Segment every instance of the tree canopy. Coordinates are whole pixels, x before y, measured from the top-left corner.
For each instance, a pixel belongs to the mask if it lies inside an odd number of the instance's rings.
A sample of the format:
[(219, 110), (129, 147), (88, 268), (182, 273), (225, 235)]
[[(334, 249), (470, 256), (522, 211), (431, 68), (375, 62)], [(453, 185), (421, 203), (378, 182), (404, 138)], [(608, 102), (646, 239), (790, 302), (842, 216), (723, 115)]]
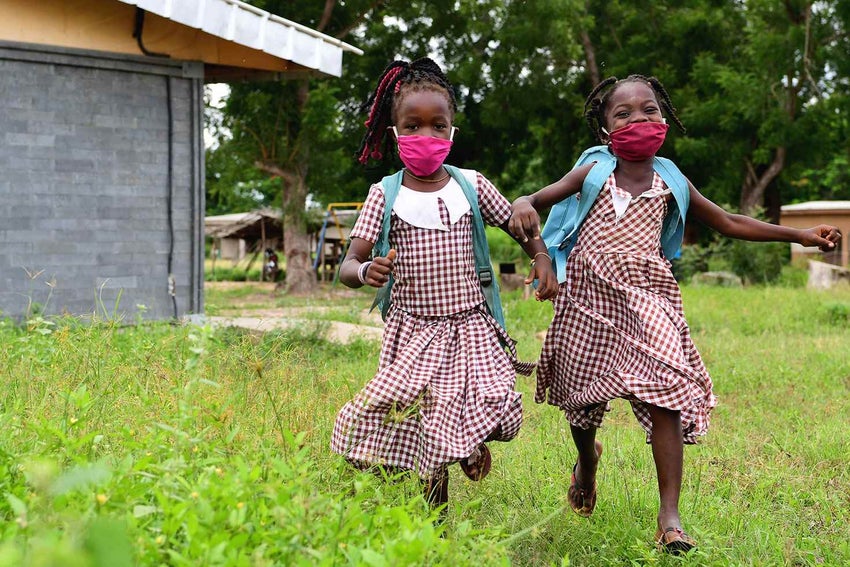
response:
[[(222, 112), (222, 124), (231, 134), (208, 153), (208, 201), (219, 212), (249, 204), (282, 206), (295, 232), (285, 237), (295, 242), (308, 193), (315, 201), (363, 200), (369, 183), (386, 173), (385, 167), (360, 167), (353, 158), (364, 131), (365, 112), (359, 110), (384, 67), (396, 57), (410, 60), (427, 55), (440, 62), (458, 92), (458, 134), (449, 162), (483, 171), (510, 198), (536, 190), (565, 174), (581, 150), (594, 142), (582, 115), (585, 97), (600, 79), (637, 73), (657, 76), (668, 90), (688, 133), (671, 132), (661, 154), (674, 159), (704, 195), (721, 204), (749, 211), (762, 206), (776, 216), (779, 204), (812, 199), (849, 198), (850, 112), (850, 3), (834, 0), (814, 2), (803, 0), (442, 0), (395, 2), (376, 0), (327, 0), (323, 2), (256, 0), (251, 3), (363, 48), (364, 56), (345, 55), (343, 78), (235, 84)], [(288, 263), (306, 252), (287, 250)]]

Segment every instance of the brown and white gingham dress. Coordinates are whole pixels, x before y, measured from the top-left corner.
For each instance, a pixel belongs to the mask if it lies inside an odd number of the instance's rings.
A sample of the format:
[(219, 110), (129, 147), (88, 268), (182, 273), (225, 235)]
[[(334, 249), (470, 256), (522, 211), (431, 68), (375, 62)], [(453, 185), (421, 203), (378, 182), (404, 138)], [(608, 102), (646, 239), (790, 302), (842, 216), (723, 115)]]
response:
[[(438, 200), (441, 218), (448, 231), (419, 228), (392, 214), (389, 241), (397, 251), (391, 307), (386, 322), (377, 374), (337, 414), (330, 448), (361, 467), (377, 464), (416, 471), (422, 478), (429, 478), (444, 465), (467, 458), (488, 436), (504, 442), (517, 436), (522, 420), (521, 394), (514, 391), (516, 370), (530, 375), (532, 365), (516, 364), (514, 343), (485, 309), (475, 268), (472, 240), (472, 216), (469, 210), (453, 224), (444, 203)], [(483, 175), (468, 171), (475, 181), (483, 222), (498, 226), (510, 217), (510, 204)], [(351, 235), (374, 243), (380, 234), (384, 209), (383, 189), (380, 184), (373, 185)], [(500, 338), (509, 345), (511, 355), (500, 344)]]
[(680, 411), (685, 442), (693, 443), (708, 430), (710, 410), (716, 405), (710, 377), (693, 342), (684, 316), (680, 289), (660, 251), (660, 237), (669, 194), (657, 173), (650, 190), (630, 202), (624, 214), (618, 220), (613, 203), (612, 190), (623, 193), (612, 174), (587, 216), (567, 263), (567, 278), (554, 302), (555, 313), (546, 337), (538, 367), (535, 401), (541, 403), (545, 401), (562, 409), (571, 424), (582, 428), (599, 427), (612, 399), (628, 399), (650, 442), (652, 426), (648, 410), (649, 405)]

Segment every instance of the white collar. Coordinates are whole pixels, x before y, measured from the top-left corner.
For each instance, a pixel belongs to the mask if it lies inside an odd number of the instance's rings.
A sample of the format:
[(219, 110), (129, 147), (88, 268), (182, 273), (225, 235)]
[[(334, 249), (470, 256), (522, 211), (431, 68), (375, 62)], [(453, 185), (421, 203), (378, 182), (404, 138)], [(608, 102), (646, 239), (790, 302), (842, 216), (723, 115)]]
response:
[(613, 173), (607, 183), (610, 189), (616, 219), (620, 219), (625, 213), (629, 205), (633, 202), (641, 198), (650, 198), (661, 195), (672, 193), (670, 189), (665, 187), (658, 173), (654, 171), (651, 187), (639, 195), (633, 196), (627, 191), (617, 186)]
[(402, 185), (393, 206), (393, 211), (403, 220), (409, 224), (421, 228), (449, 231), (440, 218), (439, 200), (443, 202), (448, 210), (450, 223), (454, 224), (465, 214), (470, 211), (471, 207), (458, 182), (452, 178), (445, 186), (435, 192), (424, 192), (416, 191)]

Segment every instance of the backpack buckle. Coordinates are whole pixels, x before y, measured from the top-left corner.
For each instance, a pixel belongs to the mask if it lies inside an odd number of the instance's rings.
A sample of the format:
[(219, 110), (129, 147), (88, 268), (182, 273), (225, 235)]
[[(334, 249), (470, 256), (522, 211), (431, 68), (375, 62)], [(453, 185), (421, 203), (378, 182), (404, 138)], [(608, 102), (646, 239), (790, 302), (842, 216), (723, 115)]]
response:
[(488, 268), (484, 268), (479, 271), (479, 278), (481, 285), (486, 287), (491, 285), (493, 281), (493, 277), (492, 270)]

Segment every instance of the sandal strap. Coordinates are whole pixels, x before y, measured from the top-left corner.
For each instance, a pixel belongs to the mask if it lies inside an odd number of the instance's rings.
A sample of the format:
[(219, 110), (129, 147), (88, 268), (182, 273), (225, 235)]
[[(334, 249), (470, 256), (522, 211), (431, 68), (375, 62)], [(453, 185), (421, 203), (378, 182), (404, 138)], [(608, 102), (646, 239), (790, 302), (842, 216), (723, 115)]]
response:
[(672, 540), (672, 541), (681, 541), (688, 544), (688, 545), (695, 546), (696, 544), (695, 540), (680, 527), (668, 527), (656, 534), (656, 544), (664, 546), (670, 544), (671, 539), (666, 536), (671, 532), (679, 537)]

